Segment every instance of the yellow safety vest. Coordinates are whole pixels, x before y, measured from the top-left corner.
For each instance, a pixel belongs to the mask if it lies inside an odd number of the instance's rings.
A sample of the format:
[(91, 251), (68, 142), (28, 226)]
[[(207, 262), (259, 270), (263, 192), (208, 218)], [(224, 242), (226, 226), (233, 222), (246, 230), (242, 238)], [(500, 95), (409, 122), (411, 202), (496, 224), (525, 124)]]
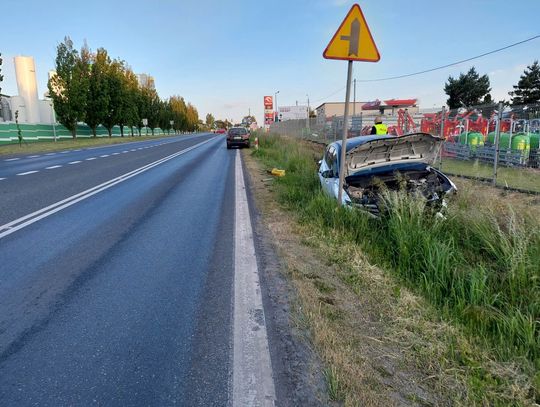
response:
[(376, 129), (376, 135), (386, 135), (387, 133), (387, 127), (385, 124), (381, 123), (378, 123), (374, 125)]

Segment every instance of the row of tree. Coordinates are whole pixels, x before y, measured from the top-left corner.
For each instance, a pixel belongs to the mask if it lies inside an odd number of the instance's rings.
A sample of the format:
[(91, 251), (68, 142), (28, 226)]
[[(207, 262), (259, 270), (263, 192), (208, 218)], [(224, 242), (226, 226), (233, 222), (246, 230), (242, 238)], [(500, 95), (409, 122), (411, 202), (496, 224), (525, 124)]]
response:
[(113, 127), (119, 125), (122, 137), (126, 126), (134, 136), (133, 128), (137, 128), (140, 136), (144, 121), (154, 134), (154, 128), (160, 128), (166, 131), (195, 131), (199, 125), (198, 113), (195, 107), (179, 96), (173, 96), (166, 100), (160, 98), (154, 87), (149, 84), (139, 84), (137, 77), (124, 61), (117, 59), (111, 59), (105, 48), (100, 48), (93, 54), (85, 43), (80, 52), (74, 49), (71, 38), (67, 37), (57, 46), (56, 67), (56, 74), (51, 77), (48, 83), (49, 94), (53, 101), (57, 119), (76, 137), (77, 122), (85, 122), (92, 130), (95, 137), (98, 125), (104, 125), (111, 137)]
[[(450, 76), (445, 84), (444, 91), (449, 96), (447, 103), (450, 109), (493, 103), (491, 92), (489, 77), (485, 74), (480, 76), (473, 66), (466, 74), (461, 73), (457, 79)], [(537, 60), (525, 69), (518, 82), (509, 93), (511, 100), (502, 102), (513, 106), (540, 103), (540, 66)]]

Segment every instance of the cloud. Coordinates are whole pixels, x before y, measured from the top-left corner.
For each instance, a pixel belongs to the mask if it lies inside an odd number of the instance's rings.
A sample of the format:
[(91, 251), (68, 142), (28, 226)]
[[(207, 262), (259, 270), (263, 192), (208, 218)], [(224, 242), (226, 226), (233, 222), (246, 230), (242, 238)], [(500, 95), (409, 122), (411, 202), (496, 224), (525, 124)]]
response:
[(503, 69), (499, 69), (489, 72), (488, 75), (490, 77), (505, 77), (509, 75), (514, 76), (517, 74), (521, 74), (526, 69), (528, 65), (526, 64), (519, 64)]

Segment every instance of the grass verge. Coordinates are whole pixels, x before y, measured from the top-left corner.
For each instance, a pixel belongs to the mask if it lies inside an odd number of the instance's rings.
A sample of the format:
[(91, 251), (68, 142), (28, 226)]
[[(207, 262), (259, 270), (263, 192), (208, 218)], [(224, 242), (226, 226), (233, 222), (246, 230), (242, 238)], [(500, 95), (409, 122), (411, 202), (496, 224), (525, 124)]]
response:
[[(499, 166), (497, 173), (497, 184), (502, 186), (521, 189), (531, 191), (540, 192), (540, 170), (531, 168), (516, 168)], [(480, 178), (485, 178), (492, 179), (493, 175), (493, 166), (478, 160), (464, 161), (448, 158), (443, 158), (441, 169), (446, 172), (455, 174)]]
[[(477, 188), (475, 184), (465, 184), (450, 206), (448, 220), (441, 222), (426, 216), (422, 202), (397, 193), (388, 197), (392, 204), (389, 216), (382, 220), (374, 220), (357, 211), (342, 209), (319, 192), (315, 163), (321, 152), (314, 147), (276, 136), (260, 136), (260, 150), (252, 154), (266, 166), (286, 169), (288, 175), (273, 182), (272, 189), (280, 203), (298, 223), (298, 234), (305, 244), (313, 248), (334, 272), (312, 272), (316, 267), (304, 258), (292, 259), (289, 274), (301, 290), (302, 307), (313, 333), (317, 347), (328, 366), (326, 373), (331, 397), (344, 400), (346, 405), (383, 403), (376, 395), (379, 387), (396, 387), (396, 376), (402, 377), (404, 389), (419, 378), (435, 392), (428, 396), (421, 384), (390, 399), (399, 404), (404, 400), (419, 404), (447, 404), (443, 400), (465, 404), (512, 405), (531, 405), (539, 401), (539, 384), (540, 236), (538, 204), (510, 204), (506, 196), (502, 198), (489, 189)], [(410, 378), (402, 371), (394, 373), (401, 365), (407, 365)], [(376, 373), (368, 377), (361, 373), (370, 369)], [(365, 396), (366, 387), (372, 389), (371, 397)], [(360, 312), (357, 304), (366, 306)]]
[(55, 142), (51, 141), (30, 142), (30, 143), (0, 145), (0, 156), (5, 155), (31, 154), (33, 153), (59, 151), (63, 150), (85, 148), (132, 142), (154, 140), (162, 138), (177, 136), (177, 135), (165, 136), (136, 136), (132, 137), (127, 135), (123, 137), (106, 137), (88, 138), (66, 139), (62, 139)]

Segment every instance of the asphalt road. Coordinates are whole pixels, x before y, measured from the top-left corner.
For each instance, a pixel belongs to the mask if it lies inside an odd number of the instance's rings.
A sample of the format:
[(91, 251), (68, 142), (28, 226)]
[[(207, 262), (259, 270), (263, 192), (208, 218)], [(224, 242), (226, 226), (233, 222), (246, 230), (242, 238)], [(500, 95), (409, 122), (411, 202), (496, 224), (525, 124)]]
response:
[[(235, 246), (248, 247), (235, 242), (239, 227), (235, 222), (235, 202), (240, 194), (235, 179), (235, 164), (240, 158), (236, 150), (226, 150), (223, 136), (204, 134), (163, 140), (23, 157), (5, 157), (0, 162), (0, 406), (25, 406), (104, 405), (108, 406), (153, 405), (218, 406), (233, 405), (233, 367), (242, 362), (234, 358), (235, 334), (244, 322), (234, 313), (235, 259)], [(263, 317), (256, 313), (257, 332)], [(247, 223), (244, 233), (249, 237), (251, 232)], [(259, 282), (255, 280), (256, 292), (260, 296)], [(265, 349), (261, 341), (255, 348)]]

